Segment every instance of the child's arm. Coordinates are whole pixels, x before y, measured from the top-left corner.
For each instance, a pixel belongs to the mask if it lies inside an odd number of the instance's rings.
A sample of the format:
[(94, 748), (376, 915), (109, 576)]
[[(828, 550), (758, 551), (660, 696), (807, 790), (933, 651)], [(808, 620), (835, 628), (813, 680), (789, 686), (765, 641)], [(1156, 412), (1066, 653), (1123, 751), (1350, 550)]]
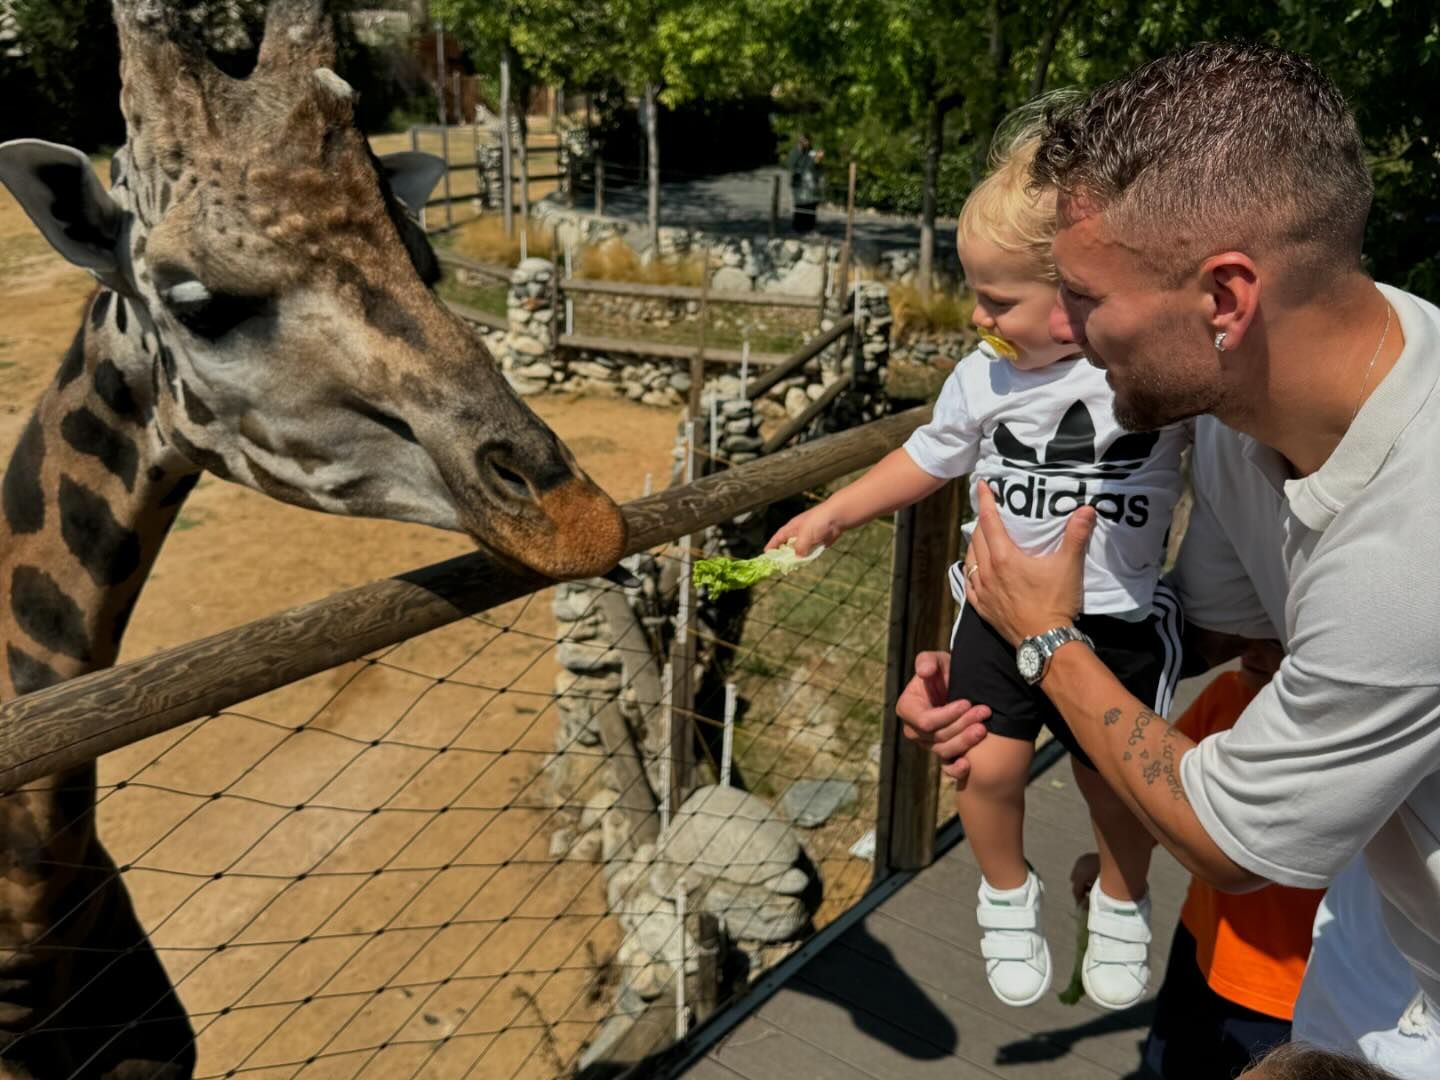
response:
[(903, 447), (891, 452), (860, 479), (848, 485), (817, 506), (797, 516), (780, 528), (767, 544), (766, 549), (770, 550), (793, 538), (796, 553), (804, 557), (816, 546), (832, 544), (846, 531), (921, 500), (938, 490), (948, 481), (944, 478), (932, 476), (919, 467)]

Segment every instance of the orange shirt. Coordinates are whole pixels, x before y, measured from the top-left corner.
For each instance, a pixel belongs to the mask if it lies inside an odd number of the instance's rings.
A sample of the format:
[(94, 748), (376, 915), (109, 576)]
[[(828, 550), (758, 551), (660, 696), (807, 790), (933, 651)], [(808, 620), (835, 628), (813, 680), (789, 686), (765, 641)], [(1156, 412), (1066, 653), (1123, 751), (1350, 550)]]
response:
[[(1225, 894), (1193, 878), (1180, 918), (1197, 942), (1197, 963), (1211, 989), (1225, 999), (1276, 1018), (1290, 1020), (1311, 947), (1314, 913), (1324, 891), (1271, 885), (1257, 891), (1239, 895)], [(1197, 743), (1206, 736), (1231, 728), (1255, 694), (1233, 670), (1217, 676), (1175, 725)]]

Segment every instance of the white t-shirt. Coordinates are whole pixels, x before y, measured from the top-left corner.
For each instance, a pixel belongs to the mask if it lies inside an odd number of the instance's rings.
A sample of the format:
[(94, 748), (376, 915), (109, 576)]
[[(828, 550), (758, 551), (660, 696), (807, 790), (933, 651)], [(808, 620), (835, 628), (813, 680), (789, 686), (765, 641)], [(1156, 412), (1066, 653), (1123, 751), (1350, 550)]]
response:
[[(1158, 432), (1126, 433), (1113, 417), (1113, 396), (1103, 372), (1083, 359), (1064, 360), (1031, 372), (1018, 369), (981, 347), (964, 358), (945, 382), (930, 422), (913, 432), (904, 447), (920, 469), (933, 476), (951, 479), (971, 473), (971, 507), (977, 507), (978, 482), (983, 478), (992, 489), (1010, 537), (1032, 555), (1050, 553), (1059, 547), (1068, 515), (1086, 502), (1095, 506), (1099, 517), (1086, 557), (1084, 609), (1085, 614), (1148, 615), (1164, 554), (1165, 540), (1181, 485), (1180, 458), (1188, 437), (1183, 426), (1171, 426)], [(973, 520), (964, 527), (967, 539), (975, 527)]]
[(1440, 1003), (1440, 593), (1440, 356), (1440, 309), (1406, 293), (1383, 286), (1405, 336), (1405, 349), (1327, 461), (1311, 476), (1290, 480), (1286, 464), (1275, 452), (1209, 418), (1198, 423), (1192, 469), (1196, 500), (1175, 576), (1189, 621), (1231, 633), (1281, 637), (1288, 652), (1278, 672), (1231, 729), (1204, 741), (1181, 760), (1184, 788), (1206, 832), (1233, 861), (1268, 880), (1299, 887), (1323, 887), (1361, 848), (1382, 899), (1387, 929), (1431, 1000)]

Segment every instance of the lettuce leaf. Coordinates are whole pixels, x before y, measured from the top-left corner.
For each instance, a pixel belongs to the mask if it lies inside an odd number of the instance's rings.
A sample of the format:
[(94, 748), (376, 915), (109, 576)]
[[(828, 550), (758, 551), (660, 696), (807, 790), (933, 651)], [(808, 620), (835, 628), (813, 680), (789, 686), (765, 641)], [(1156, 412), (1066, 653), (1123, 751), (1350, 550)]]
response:
[(748, 588), (776, 574), (787, 574), (818, 557), (826, 549), (817, 546), (808, 556), (802, 557), (796, 554), (791, 541), (777, 548), (750, 559), (719, 557), (699, 560), (693, 565), (692, 578), (694, 586), (712, 599), (732, 590)]
[(1082, 976), (1083, 963), (1088, 942), (1088, 904), (1077, 907), (1075, 916), (1077, 925), (1077, 944), (1075, 964), (1070, 982), (1065, 989), (1059, 992), (1058, 998), (1061, 1003), (1068, 1005), (1076, 1005), (1084, 995)]

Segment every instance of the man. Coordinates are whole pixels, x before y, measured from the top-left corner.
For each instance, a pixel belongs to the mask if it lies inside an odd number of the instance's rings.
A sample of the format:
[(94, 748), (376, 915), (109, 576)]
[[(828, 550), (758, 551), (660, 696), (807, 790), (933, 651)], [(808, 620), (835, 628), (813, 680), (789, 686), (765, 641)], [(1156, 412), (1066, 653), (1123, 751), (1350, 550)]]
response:
[[(1282, 638), (1288, 657), (1232, 729), (1196, 745), (1126, 693), (1073, 631), (1083, 553), (1096, 511), (1086, 506), (1072, 515), (1062, 549), (1048, 557), (1025, 557), (1008, 539), (983, 485), (977, 534), (966, 557), (969, 601), (1017, 648), (1017, 660), (1055, 703), (1106, 780), (1165, 847), (1203, 881), (1237, 892), (1270, 882), (1322, 888), (1363, 851), (1389, 936), (1408, 962), (1419, 992), (1384, 1031), (1315, 1031), (1304, 1014), (1313, 981), (1359, 965), (1312, 963), (1295, 1017), (1296, 1038), (1322, 1036), (1406, 1077), (1440, 1076), (1440, 666), (1434, 645), (1440, 566), (1430, 553), (1440, 514), (1440, 310), (1401, 291), (1376, 286), (1360, 269), (1360, 248), (1372, 190), (1353, 116), (1330, 81), (1305, 59), (1264, 45), (1210, 44), (1153, 62), (1056, 118), (1036, 160), (1037, 180), (1057, 186), (1059, 227), (1053, 250), (1063, 285), (1051, 333), (1078, 343), (1109, 375), (1121, 424), (1141, 430), (1199, 415), (1193, 465), (1196, 502), (1176, 577), (1207, 663), (1235, 654), (1238, 636)], [(910, 735), (932, 746), (958, 777), (984, 710), (926, 709), (925, 681), (917, 676), (904, 704)], [(1386, 945), (1347, 940), (1345, 912), (1335, 911), (1326, 948), (1344, 957)], [(1393, 979), (1384, 986), (1334, 986), (1330, 992), (1396, 1002)]]
[(816, 222), (816, 210), (821, 198), (820, 164), (824, 156), (823, 151), (814, 151), (810, 137), (801, 133), (789, 159), (793, 208), (792, 217), (792, 227), (798, 233), (808, 233), (814, 229)]

